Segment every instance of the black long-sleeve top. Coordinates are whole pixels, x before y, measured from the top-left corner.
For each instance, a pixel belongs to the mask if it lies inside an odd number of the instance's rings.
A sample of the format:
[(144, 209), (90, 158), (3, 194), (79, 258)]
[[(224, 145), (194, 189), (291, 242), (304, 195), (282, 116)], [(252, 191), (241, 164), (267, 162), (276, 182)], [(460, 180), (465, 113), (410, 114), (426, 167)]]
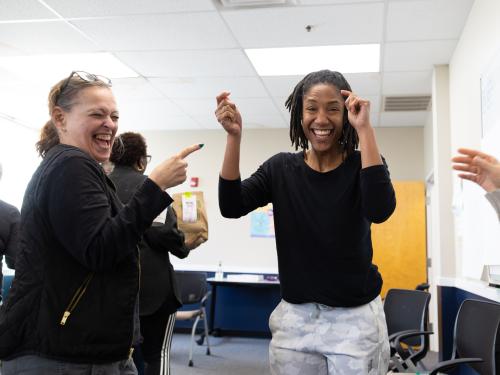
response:
[(361, 169), (361, 155), (358, 151), (351, 155), (336, 169), (323, 173), (311, 169), (304, 161), (303, 152), (293, 153), (280, 153), (267, 160), (253, 175), (244, 181), (219, 179), (219, 204), (222, 215), (231, 218), (237, 218), (271, 202), (273, 206), (275, 232), (282, 297), (290, 303), (302, 303), (313, 302), (335, 307), (351, 307), (368, 303), (380, 293), (382, 280), (377, 268), (372, 262), (371, 222), (380, 223), (389, 218), (395, 208), (396, 201), (387, 166), (383, 164)]
[[(60, 144), (50, 150), (34, 174), (26, 190), (22, 206), (19, 250), (16, 260), (16, 273), (8, 297), (0, 310), (0, 358), (4, 360), (27, 354), (34, 354), (73, 363), (106, 363), (126, 359), (134, 342), (134, 321), (139, 283), (138, 244), (145, 230), (150, 227), (154, 218), (172, 202), (172, 198), (148, 178), (124, 207), (116, 195), (112, 182), (105, 175), (100, 165), (87, 154), (76, 147)], [(66, 310), (72, 313), (64, 320)]]
[(2, 256), (4, 256), (8, 267), (12, 269), (15, 267), (15, 259), (18, 251), (19, 233), (20, 213), (17, 208), (1, 200), (0, 201), (0, 291), (2, 287), (2, 280), (3, 276), (2, 269)]

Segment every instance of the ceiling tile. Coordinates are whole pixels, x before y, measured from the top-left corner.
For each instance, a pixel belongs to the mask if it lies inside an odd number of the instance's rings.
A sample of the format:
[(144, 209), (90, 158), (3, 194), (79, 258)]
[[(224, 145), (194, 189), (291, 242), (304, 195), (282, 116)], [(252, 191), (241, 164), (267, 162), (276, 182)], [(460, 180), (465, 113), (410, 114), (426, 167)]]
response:
[[(380, 73), (352, 73), (350, 74), (345, 74), (344, 76), (354, 91), (361, 96), (366, 96), (370, 95), (372, 96), (380, 94)], [(263, 82), (273, 97), (287, 98), (292, 92), (295, 87), (304, 76), (276, 76), (274, 77), (262, 77)]]
[(113, 83), (112, 89), (118, 103), (122, 101), (141, 100), (150, 100), (165, 99), (164, 95), (158, 90), (149, 82), (146, 79), (138, 77), (140, 78), (132, 78), (112, 79), (112, 85)]
[(443, 41), (405, 42), (389, 43), (385, 44), (385, 51), (383, 63), (383, 72), (408, 71), (428, 71), (432, 69), (434, 65), (448, 64), (456, 45), (457, 40), (441, 40)]
[(354, 92), (361, 96), (373, 96), (380, 95), (380, 73), (351, 73), (349, 74), (345, 74), (345, 77)]
[(188, 51), (119, 52), (115, 54), (126, 64), (142, 75), (149, 77), (223, 77), (246, 76), (255, 76), (255, 71), (246, 56), (242, 51), (235, 49), (229, 50)]
[(211, 0), (170, 0), (166, 1), (152, 0), (142, 0), (139, 2), (136, 0), (108, 0), (104, 1), (100, 0), (45, 0), (46, 3), (64, 17), (90, 17), (113, 16), (147, 14), (153, 14), (173, 12), (191, 12), (211, 10), (215, 9)]
[(56, 15), (36, 0), (2, 0), (0, 3), (0, 21), (26, 20), (41, 19), (57, 19)]
[(183, 50), (196, 49), (229, 48), (237, 46), (229, 30), (216, 12), (204, 12), (200, 13), (182, 13), (158, 15), (135, 16), (70, 21), (98, 44), (102, 48), (114, 51), (169, 50), (178, 49)]
[[(298, 3), (302, 5), (328, 5), (341, 4), (345, 4), (347, 0), (297, 0), (297, 4)], [(365, 2), (380, 2), (380, 0), (357, 0), (358, 3)]]
[(272, 97), (279, 97), (286, 98), (290, 95), (297, 84), (304, 76), (268, 76), (266, 77), (262, 77), (263, 82), (269, 91)]
[(48, 112), (47, 99), (50, 88), (44, 85), (39, 85), (35, 83), (29, 83), (11, 80), (3, 83), (0, 87), (0, 112), (12, 117), (16, 120), (32, 128), (41, 128), (49, 118)]
[[(244, 48), (253, 48), (320, 45), (370, 43), (377, 43), (381, 41), (382, 35), (383, 4), (379, 3), (373, 4), (360, 4), (314, 7), (282, 7), (232, 11), (222, 11), (221, 14), (234, 34), (240, 45)], [(311, 24), (312, 30), (308, 33), (304, 27)]]
[[(126, 119), (120, 118), (120, 132), (131, 131), (135, 131), (137, 132), (149, 130), (180, 130), (199, 129), (202, 127), (194, 120), (186, 115), (169, 115), (160, 121), (154, 116), (157, 114), (148, 114), (143, 118), (139, 119), (135, 116)], [(165, 158), (170, 156), (170, 154), (164, 154)], [(176, 151), (172, 150), (172, 154)]]
[(393, 1), (388, 4), (386, 40), (391, 41), (414, 40), (453, 39), (458, 39), (460, 35), (474, 0), (417, 0), (413, 1)]
[[(123, 124), (127, 128), (132, 126), (150, 129), (156, 129), (162, 126), (175, 126), (170, 123), (173, 117), (182, 117), (187, 115), (182, 110), (168, 99), (146, 100), (135, 100), (131, 98), (123, 99), (118, 104), (118, 108), (120, 112), (120, 128)], [(164, 125), (165, 123), (169, 123), (169, 125)]]
[[(283, 119), (281, 116), (271, 115), (252, 115), (244, 119), (243, 125), (244, 129), (251, 129), (274, 128), (284, 128), (288, 127), (287, 123)], [(215, 117), (211, 119), (204, 116), (199, 116), (194, 118), (200, 125), (203, 129), (210, 129), (219, 130), (223, 131), (221, 125), (216, 121)]]
[(379, 127), (423, 127), (426, 123), (429, 112), (425, 111), (410, 111), (406, 112), (380, 112), (380, 122)]
[(267, 93), (259, 77), (226, 77), (204, 78), (186, 77), (184, 78), (150, 78), (151, 83), (167, 96), (174, 99), (203, 98), (209, 98), (215, 101), (215, 97), (223, 91), (230, 91), (232, 99), (237, 100), (238, 98), (259, 97), (265, 97)]
[(93, 52), (98, 50), (97, 46), (69, 25), (63, 21), (49, 21), (47, 22), (21, 23), (10, 24), (0, 23), (0, 44), (27, 53), (39, 54), (56, 53)]
[(384, 96), (393, 95), (406, 95), (429, 94), (432, 92), (432, 70), (417, 72), (388, 72), (383, 74), (383, 80), (382, 91)]
[[(242, 98), (235, 102), (241, 114), (244, 124), (246, 124), (247, 120), (254, 120), (256, 116), (260, 118), (264, 116), (266, 117), (270, 116), (281, 117), (280, 111), (276, 107), (271, 100), (264, 98)], [(183, 112), (194, 118), (206, 117), (209, 123), (216, 119), (214, 112), (216, 108), (216, 104), (214, 99), (210, 98), (211, 99), (177, 99), (171, 100), (181, 108)]]

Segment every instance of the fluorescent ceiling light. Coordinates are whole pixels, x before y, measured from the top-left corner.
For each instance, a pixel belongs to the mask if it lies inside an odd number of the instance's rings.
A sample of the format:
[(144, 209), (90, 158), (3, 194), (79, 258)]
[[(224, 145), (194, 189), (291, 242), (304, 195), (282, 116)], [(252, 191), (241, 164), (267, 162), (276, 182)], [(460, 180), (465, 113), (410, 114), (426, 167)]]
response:
[(0, 57), (0, 68), (22, 79), (38, 82), (48, 82), (53, 84), (59, 80), (67, 77), (73, 70), (81, 70), (96, 74), (102, 75), (112, 79), (119, 78), (138, 77), (138, 74), (124, 64), (110, 53), (79, 53), (75, 54), (56, 54), (38, 55), (10, 56)]
[(303, 75), (311, 72), (326, 69), (337, 71), (344, 73), (379, 72), (380, 48), (380, 44), (364, 44), (360, 45), (346, 45), (302, 47), (278, 48), (246, 49), (245, 51), (257, 72), (261, 76)]

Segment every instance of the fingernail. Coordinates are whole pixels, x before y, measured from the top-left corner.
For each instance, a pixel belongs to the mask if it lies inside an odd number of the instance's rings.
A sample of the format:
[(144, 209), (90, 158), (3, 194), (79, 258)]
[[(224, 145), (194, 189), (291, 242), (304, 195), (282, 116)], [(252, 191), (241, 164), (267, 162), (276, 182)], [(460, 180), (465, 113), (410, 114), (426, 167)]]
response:
[(200, 149), (203, 148), (204, 144), (199, 144), (199, 147)]

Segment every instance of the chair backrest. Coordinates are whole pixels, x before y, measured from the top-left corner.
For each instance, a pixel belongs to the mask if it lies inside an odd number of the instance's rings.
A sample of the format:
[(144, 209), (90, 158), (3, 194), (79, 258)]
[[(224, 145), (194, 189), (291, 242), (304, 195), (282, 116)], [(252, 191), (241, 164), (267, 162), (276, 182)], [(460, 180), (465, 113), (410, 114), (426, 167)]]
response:
[(471, 357), (482, 358), (484, 362), (480, 363), (472, 363), (468, 365), (473, 368), (479, 373), (483, 375), (496, 375), (495, 353), (497, 342), (499, 336), (500, 314), (500, 304), (491, 302), (468, 299), (463, 302), (459, 309), (455, 323), (454, 341), (453, 358), (462, 358)]
[(182, 304), (189, 304), (200, 303), (202, 299), (207, 293), (207, 284), (206, 279), (207, 277), (205, 272), (185, 271), (175, 271), (176, 280), (180, 290), (180, 296)]
[[(427, 330), (428, 314), (428, 307), (431, 295), (427, 292), (417, 290), (395, 289), (390, 289), (387, 293), (384, 303), (384, 308), (389, 336), (397, 332), (408, 330)], [(425, 345), (428, 347), (429, 336), (418, 336), (414, 338), (404, 340), (405, 343), (412, 346), (419, 345)]]

